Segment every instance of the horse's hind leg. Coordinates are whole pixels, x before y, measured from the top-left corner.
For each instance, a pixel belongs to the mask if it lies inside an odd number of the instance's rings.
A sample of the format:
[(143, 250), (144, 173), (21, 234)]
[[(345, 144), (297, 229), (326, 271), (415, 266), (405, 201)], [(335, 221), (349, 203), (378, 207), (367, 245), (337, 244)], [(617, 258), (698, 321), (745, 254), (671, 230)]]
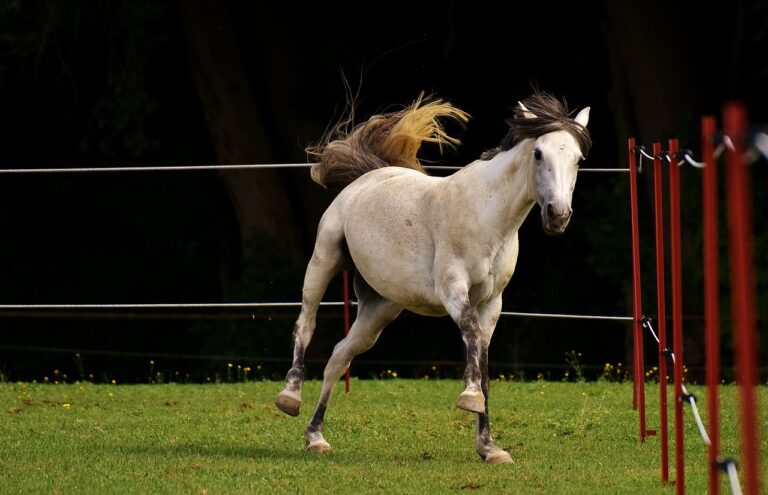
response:
[(314, 414), (305, 432), (305, 437), (309, 451), (316, 453), (323, 453), (330, 450), (330, 446), (323, 437), (323, 421), (329, 399), (334, 386), (345, 371), (354, 357), (371, 348), (377, 340), (383, 328), (400, 314), (402, 307), (390, 301), (383, 298), (370, 288), (358, 273), (355, 278), (355, 289), (358, 299), (358, 313), (348, 335), (335, 346), (333, 353), (325, 368), (322, 388)]
[(292, 416), (297, 416), (300, 410), (301, 400), (301, 387), (303, 380), (303, 367), (305, 351), (311, 340), (316, 324), (316, 316), (318, 308), (327, 287), (334, 275), (340, 271), (346, 261), (343, 246), (343, 233), (340, 227), (327, 225), (337, 223), (328, 221), (324, 218), (318, 231), (318, 235), (313, 254), (306, 271), (302, 294), (302, 308), (295, 325), (293, 334), (294, 346), (292, 367), (287, 373), (284, 389), (279, 393), (275, 403), (280, 410)]

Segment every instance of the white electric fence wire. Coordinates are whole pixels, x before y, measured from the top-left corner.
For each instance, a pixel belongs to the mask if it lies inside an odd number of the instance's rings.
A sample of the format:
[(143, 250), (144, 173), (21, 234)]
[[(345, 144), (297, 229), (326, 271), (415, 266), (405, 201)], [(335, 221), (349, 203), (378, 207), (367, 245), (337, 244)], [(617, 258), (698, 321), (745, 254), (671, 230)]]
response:
[[(686, 386), (682, 385), (683, 394), (687, 397), (692, 409), (697, 426), (699, 430), (700, 435), (702, 439), (707, 446), (711, 446), (711, 440), (707, 432), (702, 420), (696, 404), (696, 400), (694, 396), (688, 393)], [(673, 359), (674, 362), (674, 355), (672, 355)]]
[(742, 492), (738, 476), (738, 472), (735, 463), (731, 461), (726, 463), (726, 473), (728, 476), (731, 490), (734, 495), (742, 495)]
[(643, 146), (639, 146), (635, 148), (635, 152), (639, 153), (638, 167), (637, 168), (638, 173), (641, 173), (643, 169), (643, 158), (646, 158), (650, 160), (654, 160), (654, 157), (646, 152)]
[[(707, 433), (698, 410), (695, 397), (689, 393), (684, 384), (680, 385), (683, 393), (686, 397), (691, 405), (696, 422), (702, 439), (706, 445), (711, 445), (711, 440)], [(654, 339), (659, 343), (659, 339), (652, 326), (651, 321), (646, 319), (643, 323), (644, 326), (649, 329)], [(674, 365), (675, 361), (675, 357), (674, 353), (670, 351), (669, 354)]]
[(699, 162), (694, 160), (690, 155), (690, 154), (687, 153), (683, 155), (683, 160), (679, 161), (677, 165), (681, 165), (686, 162), (696, 168), (704, 168), (705, 164), (704, 162)]
[(500, 314), (504, 316), (535, 317), (540, 318), (575, 319), (605, 320), (618, 321), (633, 321), (633, 317), (625, 316), (584, 315), (570, 314), (559, 314), (541, 313), (521, 312), (503, 311)]
[[(768, 159), (768, 135), (764, 132), (755, 132), (752, 142), (752, 147), (746, 151), (747, 163), (752, 163), (758, 160), (761, 155), (764, 159)], [(731, 151), (735, 150), (733, 142), (729, 136), (723, 134), (720, 136), (719, 143), (715, 148), (713, 152), (713, 156), (716, 161), (726, 149)], [(696, 168), (704, 168), (705, 162), (696, 161), (691, 155), (690, 150), (683, 150), (677, 156), (678, 160), (676, 162), (678, 166), (687, 163)], [(643, 158), (651, 160), (655, 158), (646, 152), (644, 146), (636, 146), (634, 150), (639, 156), (638, 167), (638, 172), (642, 172)], [(658, 158), (665, 160), (669, 163), (674, 163), (669, 151), (662, 151)], [(592, 171), (628, 171), (628, 169), (586, 169)]]

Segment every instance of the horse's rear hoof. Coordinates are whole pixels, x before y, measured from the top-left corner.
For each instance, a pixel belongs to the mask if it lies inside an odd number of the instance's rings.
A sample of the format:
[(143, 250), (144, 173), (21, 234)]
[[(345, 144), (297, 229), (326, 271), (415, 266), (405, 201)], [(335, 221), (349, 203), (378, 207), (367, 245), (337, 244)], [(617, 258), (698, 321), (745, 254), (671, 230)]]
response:
[(498, 464), (513, 463), (513, 459), (509, 453), (499, 448), (497, 448), (488, 453), (484, 459), (486, 464)]
[(479, 392), (471, 392), (463, 391), (458, 398), (457, 406), (458, 408), (469, 411), (479, 413), (485, 413), (485, 403), (483, 394)]
[(278, 396), (275, 402), (276, 407), (283, 412), (291, 416), (298, 416), (300, 411), (301, 400), (294, 395), (284, 390), (278, 395)]
[(330, 452), (331, 448), (330, 444), (323, 440), (318, 440), (318, 441), (311, 443), (307, 446), (307, 450), (312, 453), (317, 454), (324, 454)]

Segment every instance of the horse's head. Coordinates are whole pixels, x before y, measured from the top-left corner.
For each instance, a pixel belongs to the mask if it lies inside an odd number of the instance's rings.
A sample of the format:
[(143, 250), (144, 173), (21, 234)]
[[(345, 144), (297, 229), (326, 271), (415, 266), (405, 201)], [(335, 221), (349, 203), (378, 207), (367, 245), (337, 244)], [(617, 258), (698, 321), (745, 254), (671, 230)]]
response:
[(518, 159), (522, 156), (522, 162), (528, 171), (527, 190), (529, 200), (538, 203), (541, 208), (543, 229), (549, 234), (558, 235), (565, 231), (572, 213), (571, 202), (576, 180), (579, 161), (585, 158), (591, 146), (591, 139), (586, 127), (589, 117), (590, 107), (582, 109), (573, 119), (566, 104), (549, 94), (536, 90), (533, 95), (518, 103), (513, 119), (507, 120), (509, 130), (499, 146), (482, 154), (480, 160), (489, 160), (502, 152), (519, 147)]
[[(583, 142), (579, 142), (579, 135), (572, 132), (576, 125), (586, 132), (590, 108), (588, 107), (581, 110), (574, 119), (568, 119), (562, 129), (544, 133), (534, 139), (530, 155), (532, 170), (532, 192), (541, 209), (542, 225), (546, 233), (554, 235), (562, 234), (568, 225), (572, 212), (571, 202), (577, 176), (579, 162), (583, 160), (587, 151)], [(539, 116), (531, 111), (522, 103), (518, 103), (517, 119), (542, 120)]]

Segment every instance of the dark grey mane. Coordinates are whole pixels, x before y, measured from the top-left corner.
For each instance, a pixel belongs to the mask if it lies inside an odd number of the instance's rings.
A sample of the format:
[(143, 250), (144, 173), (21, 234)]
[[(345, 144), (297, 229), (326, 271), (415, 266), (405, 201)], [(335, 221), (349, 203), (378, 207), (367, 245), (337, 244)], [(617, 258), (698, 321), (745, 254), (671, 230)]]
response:
[(509, 130), (499, 146), (484, 152), (481, 156), (481, 160), (489, 160), (501, 152), (509, 150), (521, 141), (528, 138), (537, 138), (547, 133), (564, 130), (570, 133), (575, 139), (584, 157), (586, 157), (591, 147), (592, 143), (589, 131), (569, 116), (574, 112), (569, 111), (566, 103), (545, 92), (535, 91), (535, 93), (522, 101), (523, 105), (537, 117), (527, 118), (523, 115), (523, 111), (519, 106), (515, 107), (513, 118), (506, 121), (509, 126)]

